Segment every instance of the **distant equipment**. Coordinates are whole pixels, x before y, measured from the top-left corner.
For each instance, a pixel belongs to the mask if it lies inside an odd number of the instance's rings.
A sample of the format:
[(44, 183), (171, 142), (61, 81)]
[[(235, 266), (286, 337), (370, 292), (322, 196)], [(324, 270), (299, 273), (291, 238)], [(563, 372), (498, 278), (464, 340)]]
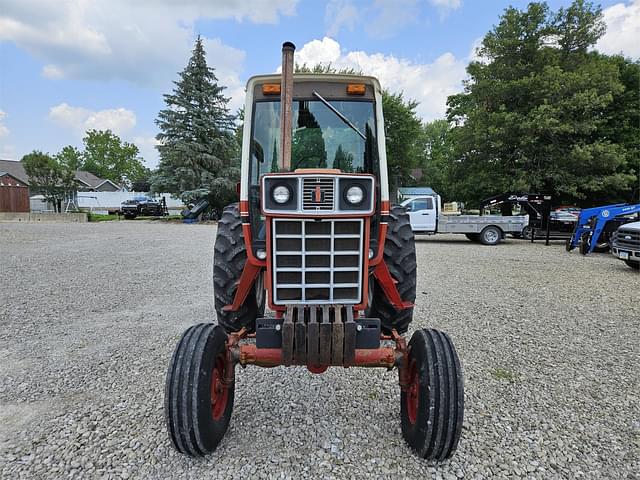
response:
[(633, 221), (640, 218), (640, 204), (615, 204), (596, 207), (582, 210), (580, 214), (574, 231), (570, 239), (567, 240), (566, 247), (567, 251), (570, 251), (578, 247), (581, 254), (585, 255), (594, 251), (605, 251), (609, 249), (610, 238), (615, 231), (622, 225)]

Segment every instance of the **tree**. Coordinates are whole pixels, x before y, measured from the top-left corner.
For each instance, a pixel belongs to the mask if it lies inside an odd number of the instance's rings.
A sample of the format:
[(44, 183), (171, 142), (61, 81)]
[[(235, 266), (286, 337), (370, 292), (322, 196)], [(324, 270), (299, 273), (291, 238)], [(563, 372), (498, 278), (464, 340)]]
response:
[(337, 149), (333, 161), (332, 168), (339, 169), (344, 172), (353, 172), (353, 154), (350, 152), (345, 152), (340, 144)]
[(420, 164), (423, 170), (423, 182), (431, 187), (445, 199), (450, 200), (455, 199), (455, 174), (457, 165), (455, 153), (455, 145), (452, 128), (446, 120), (441, 119), (426, 123), (422, 127), (421, 144), (422, 150)]
[(124, 142), (116, 135), (109, 130), (88, 130), (83, 140), (84, 150), (82, 154), (82, 162), (81, 169), (88, 171), (101, 178), (109, 179), (117, 184), (130, 187), (132, 183), (145, 174), (145, 168), (139, 156), (138, 146), (128, 142)]
[(60, 152), (55, 155), (56, 161), (62, 166), (68, 170), (75, 172), (77, 170), (81, 168), (83, 161), (83, 157), (82, 152), (75, 147), (70, 145), (64, 147)]
[(44, 196), (46, 201), (53, 204), (55, 211), (60, 212), (62, 208), (62, 203), (65, 199), (68, 193), (74, 190), (75, 186), (74, 175), (75, 177), (75, 170), (70, 169), (48, 154), (35, 150), (24, 156), (21, 161), (29, 178), (30, 184), (32, 191), (37, 191)]
[(292, 137), (291, 153), (292, 163), (292, 169), (301, 168), (326, 168), (326, 162), (327, 158), (325, 144), (320, 127), (312, 112), (309, 110), (307, 102), (300, 101), (298, 111), (298, 123)]
[(405, 100), (402, 93), (392, 94), (385, 90), (382, 97), (384, 119), (385, 123), (387, 160), (389, 173), (390, 190), (394, 190), (399, 187), (406, 186), (411, 182), (411, 170), (419, 163), (420, 149), (420, 143), (422, 131), (422, 123), (415, 110), (419, 102), (411, 100)]
[(156, 120), (160, 133), (156, 136), (159, 141), (160, 164), (157, 172), (152, 178), (152, 190), (173, 193), (187, 200), (206, 195), (212, 205), (220, 209), (236, 197), (235, 184), (239, 178), (239, 153), (237, 144), (235, 119), (229, 112), (228, 105), (229, 99), (223, 95), (224, 86), (219, 85), (213, 69), (207, 65), (202, 39), (198, 37), (191, 57), (186, 67), (179, 75), (172, 93), (164, 95), (166, 108), (160, 111)]
[(577, 202), (584, 205), (624, 199), (636, 177), (630, 163), (628, 146), (611, 134), (611, 110), (628, 89), (621, 79), (621, 65), (590, 49), (605, 31), (601, 9), (581, 0), (575, 0), (570, 6), (553, 14), (545, 3), (530, 3), (526, 10), (506, 9), (497, 26), (484, 37), (479, 53), (481, 60), (471, 62), (467, 69), (470, 78), (465, 83), (465, 92), (448, 98), (448, 120), (455, 124), (454, 135), (459, 166), (456, 170), (456, 187), (460, 198), (472, 202), (507, 190), (528, 190), (554, 194), (557, 202)]

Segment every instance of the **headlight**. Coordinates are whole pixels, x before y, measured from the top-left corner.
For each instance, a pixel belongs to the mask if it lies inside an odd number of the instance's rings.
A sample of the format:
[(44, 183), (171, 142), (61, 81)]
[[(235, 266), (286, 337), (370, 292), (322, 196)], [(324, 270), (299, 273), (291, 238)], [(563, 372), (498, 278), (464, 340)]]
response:
[(361, 203), (364, 197), (364, 191), (360, 186), (354, 185), (349, 188), (346, 192), (345, 197), (348, 202), (353, 205), (357, 205), (357, 204)]
[(283, 204), (289, 201), (291, 194), (290, 189), (283, 185), (281, 185), (274, 188), (272, 194), (274, 201), (279, 204)]

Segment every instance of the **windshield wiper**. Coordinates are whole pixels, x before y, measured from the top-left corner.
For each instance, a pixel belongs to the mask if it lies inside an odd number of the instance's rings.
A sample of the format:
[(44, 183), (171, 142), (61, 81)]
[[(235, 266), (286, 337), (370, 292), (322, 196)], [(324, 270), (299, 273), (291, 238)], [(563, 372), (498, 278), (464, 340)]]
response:
[(359, 135), (362, 139), (366, 141), (366, 136), (347, 118), (338, 110), (333, 106), (325, 99), (321, 95), (315, 91), (313, 91), (313, 95), (319, 99), (323, 104), (339, 117), (342, 121)]

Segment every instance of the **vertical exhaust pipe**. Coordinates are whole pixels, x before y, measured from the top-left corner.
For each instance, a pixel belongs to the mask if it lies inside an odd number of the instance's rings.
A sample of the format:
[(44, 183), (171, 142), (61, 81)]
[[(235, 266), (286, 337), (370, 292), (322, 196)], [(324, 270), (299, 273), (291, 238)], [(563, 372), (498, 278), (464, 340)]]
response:
[(294, 57), (295, 45), (290, 42), (285, 42), (282, 47), (282, 66), (280, 106), (281, 110), (280, 119), (280, 136), (281, 153), (279, 171), (289, 171), (291, 168), (291, 151), (292, 133), (291, 129), (293, 86)]

